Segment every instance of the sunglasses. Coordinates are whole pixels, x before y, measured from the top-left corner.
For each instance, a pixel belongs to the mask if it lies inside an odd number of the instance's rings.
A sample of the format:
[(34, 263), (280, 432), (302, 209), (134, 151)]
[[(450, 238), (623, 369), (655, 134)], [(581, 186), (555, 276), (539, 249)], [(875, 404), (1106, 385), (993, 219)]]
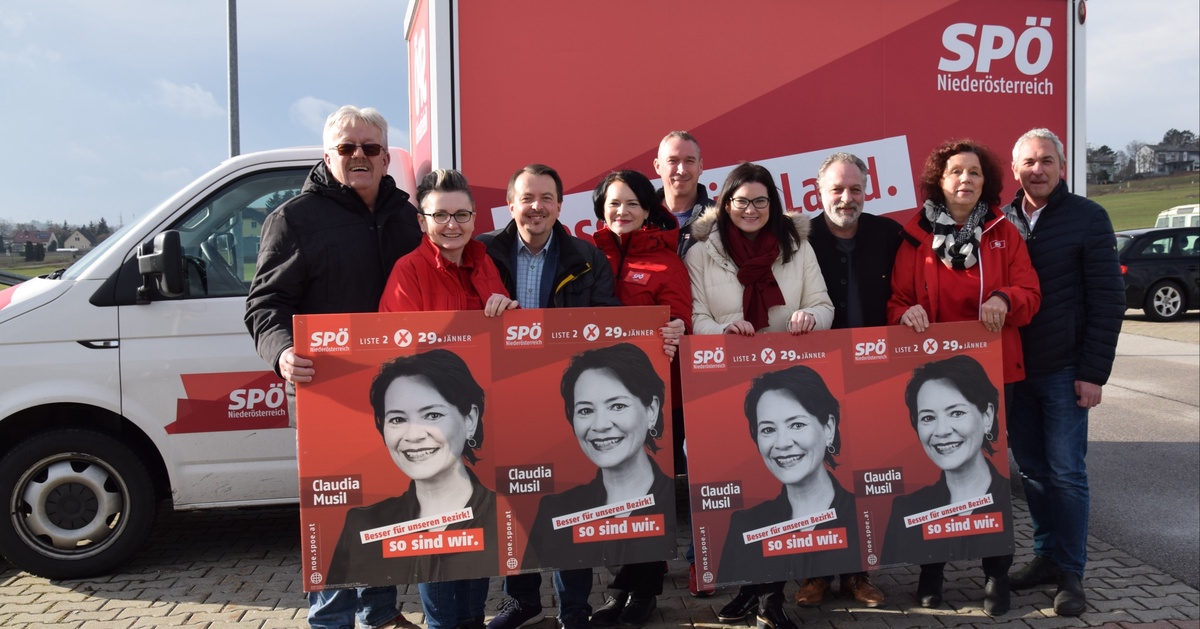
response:
[(382, 145), (373, 143), (365, 144), (342, 143), (332, 147), (339, 155), (345, 157), (352, 156), (358, 148), (362, 149), (364, 154), (368, 157), (374, 157), (379, 155), (383, 149)]

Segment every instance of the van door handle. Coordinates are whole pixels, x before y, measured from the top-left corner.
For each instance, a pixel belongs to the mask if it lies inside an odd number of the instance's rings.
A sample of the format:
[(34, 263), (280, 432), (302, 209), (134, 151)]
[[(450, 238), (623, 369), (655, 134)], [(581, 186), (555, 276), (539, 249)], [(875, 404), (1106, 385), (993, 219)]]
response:
[(101, 339), (99, 340), (84, 340), (76, 341), (81, 345), (90, 349), (114, 349), (119, 348), (119, 339)]

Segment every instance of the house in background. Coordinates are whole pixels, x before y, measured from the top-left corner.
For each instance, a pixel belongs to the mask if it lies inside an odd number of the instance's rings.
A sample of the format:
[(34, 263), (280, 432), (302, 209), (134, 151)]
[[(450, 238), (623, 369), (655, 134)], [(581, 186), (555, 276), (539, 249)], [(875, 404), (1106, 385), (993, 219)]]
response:
[(97, 238), (93, 233), (86, 229), (75, 229), (61, 244), (59, 248), (76, 249), (80, 251), (85, 251), (94, 246), (97, 242)]
[(55, 249), (58, 245), (57, 236), (48, 230), (21, 230), (13, 233), (9, 242), (13, 245), (15, 251), (24, 251), (25, 243), (29, 242), (35, 245), (42, 244), (48, 251), (53, 243)]
[(1087, 168), (1087, 184), (1099, 184), (1110, 183), (1114, 174), (1117, 172), (1116, 155), (1088, 155)]
[(1144, 145), (1136, 154), (1136, 174), (1149, 176), (1166, 175), (1181, 172), (1200, 170), (1200, 144), (1195, 143), (1185, 146), (1153, 145)]

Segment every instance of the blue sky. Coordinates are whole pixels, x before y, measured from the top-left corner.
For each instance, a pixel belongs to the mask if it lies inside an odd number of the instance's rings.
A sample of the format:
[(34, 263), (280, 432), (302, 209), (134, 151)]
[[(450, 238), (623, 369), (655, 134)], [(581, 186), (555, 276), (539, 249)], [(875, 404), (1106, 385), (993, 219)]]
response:
[[(228, 156), (225, 0), (175, 2), (159, 0), (58, 0), (0, 5), (0, 114), (7, 146), (0, 154), (4, 185), (0, 197), (0, 220), (86, 223), (104, 217), (112, 226), (144, 213)], [(318, 143), (323, 118), (339, 104), (375, 105), (392, 121), (391, 144), (407, 147), (407, 67), (403, 29), (406, 0), (358, 0), (346, 3), (311, 0), (241, 0), (238, 11), (242, 152)], [(1087, 116), (1089, 142), (1122, 150), (1132, 139), (1155, 143), (1169, 127), (1200, 131), (1200, 4), (1192, 0), (1091, 0), (1088, 4)]]

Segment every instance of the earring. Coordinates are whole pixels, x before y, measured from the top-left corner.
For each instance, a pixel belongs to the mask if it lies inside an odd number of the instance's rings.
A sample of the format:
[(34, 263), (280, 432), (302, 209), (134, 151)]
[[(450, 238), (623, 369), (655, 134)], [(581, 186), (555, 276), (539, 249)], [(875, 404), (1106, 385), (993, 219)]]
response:
[(995, 439), (994, 435), (989, 431), (985, 433), (985, 439), (989, 442), (993, 442)]
[(478, 444), (474, 438), (472, 437), (467, 440), (467, 444), (470, 448), (475, 449), (478, 447)]
[(828, 453), (832, 455), (837, 453), (832, 444), (832, 442), (829, 442), (826, 449)]
[(659, 431), (655, 428), (651, 428), (649, 431), (650, 436), (655, 439), (659, 438)]

